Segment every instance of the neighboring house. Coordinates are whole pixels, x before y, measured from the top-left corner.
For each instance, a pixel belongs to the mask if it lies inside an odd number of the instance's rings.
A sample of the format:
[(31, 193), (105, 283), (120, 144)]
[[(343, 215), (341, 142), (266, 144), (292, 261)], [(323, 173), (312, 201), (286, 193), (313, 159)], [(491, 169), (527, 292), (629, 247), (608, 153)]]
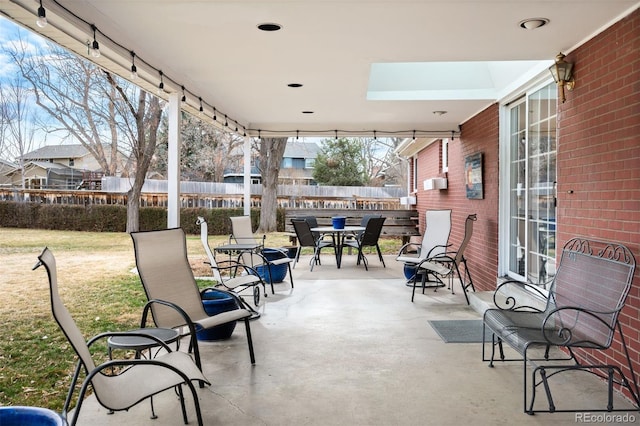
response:
[[(26, 154), (22, 158), (24, 165), (25, 188), (36, 189), (78, 189), (82, 188), (91, 189), (99, 189), (102, 172), (101, 168), (97, 161), (84, 146), (77, 144), (73, 145), (56, 145), (44, 146)], [(22, 173), (19, 166), (15, 165), (13, 169), (3, 174), (8, 180), (10, 185), (14, 187), (22, 187)], [(124, 160), (124, 155), (120, 154), (121, 164)]]
[[(223, 181), (225, 183), (237, 183), (241, 184), (244, 183), (244, 173), (241, 171), (233, 171), (229, 170), (224, 172)], [(251, 179), (250, 184), (261, 184), (261, 177), (260, 172), (257, 167), (253, 166), (251, 168)]]
[[(318, 153), (320, 149), (319, 145), (315, 143), (299, 142), (288, 142), (284, 152), (279, 175), (279, 184), (290, 185), (314, 185), (313, 174), (313, 166)], [(243, 170), (229, 170), (224, 173), (224, 183), (243, 183), (244, 177)], [(257, 166), (252, 166), (251, 171), (251, 184), (261, 184), (261, 179), (260, 172)], [(236, 155), (243, 155), (239, 153)]]
[(11, 187), (11, 179), (7, 174), (19, 167), (15, 164), (5, 160), (0, 159), (0, 188), (5, 187)]
[(301, 142), (291, 142), (286, 145), (279, 175), (279, 184), (292, 185), (311, 185), (315, 184), (313, 177), (313, 171), (315, 160), (321, 149), (319, 145), (315, 143)]
[[(566, 54), (566, 60), (574, 64), (575, 89), (567, 92), (564, 104), (558, 97), (558, 89), (549, 72), (542, 73), (528, 85), (505, 97), (462, 123), (460, 136), (453, 139), (404, 141), (396, 152), (410, 161), (409, 191), (415, 196), (421, 232), (425, 232), (425, 211), (435, 209), (452, 209), (452, 227), (449, 242), (454, 249), (461, 243), (464, 233), (464, 221), (468, 214), (477, 213), (473, 236), (464, 254), (472, 275), (476, 290), (491, 291), (504, 279), (514, 279), (540, 285), (544, 292), (544, 282), (553, 277), (561, 248), (573, 237), (586, 237), (623, 243), (640, 259), (640, 116), (638, 112), (640, 89), (637, 69), (639, 48), (640, 8)], [(640, 371), (638, 328), (640, 301), (639, 269), (635, 269), (635, 281), (621, 315), (621, 322), (625, 335), (631, 336), (636, 371)], [(604, 364), (623, 364), (624, 357), (618, 349), (598, 359)], [(628, 67), (628, 74), (612, 72), (611, 63)], [(612, 347), (622, 347), (618, 339)]]

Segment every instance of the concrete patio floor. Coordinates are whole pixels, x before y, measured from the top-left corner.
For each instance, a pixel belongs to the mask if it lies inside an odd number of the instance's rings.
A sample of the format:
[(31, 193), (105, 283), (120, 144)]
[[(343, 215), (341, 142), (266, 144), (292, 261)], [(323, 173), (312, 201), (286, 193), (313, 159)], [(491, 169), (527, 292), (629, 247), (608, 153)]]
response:
[[(532, 417), (523, 413), (522, 363), (502, 363), (491, 369), (481, 361), (481, 343), (444, 343), (429, 324), (429, 320), (454, 319), (481, 319), (481, 314), (467, 305), (460, 290), (453, 294), (445, 288), (416, 295), (415, 303), (410, 302), (411, 288), (406, 286), (401, 267), (392, 256), (386, 256), (386, 269), (370, 254), (369, 272), (355, 265), (355, 256), (344, 256), (342, 268), (338, 270), (332, 257), (323, 255), (323, 264), (309, 271), (308, 258), (302, 258), (294, 271), (294, 290), (287, 282), (276, 285), (276, 295), (270, 294), (260, 308), (261, 318), (251, 323), (256, 356), (256, 365), (251, 367), (243, 325), (237, 325), (231, 340), (200, 343), (204, 372), (213, 384), (198, 391), (205, 425), (464, 425), (568, 425), (580, 422), (574, 413), (537, 414)], [(173, 391), (167, 391), (153, 398), (159, 419), (151, 420), (149, 402), (144, 402), (129, 410), (109, 415), (91, 396), (83, 405), (78, 424), (84, 425), (181, 425), (182, 421), (178, 399)], [(558, 409), (564, 403), (583, 406), (603, 405), (606, 400), (606, 384), (588, 375), (562, 379)], [(187, 396), (190, 424), (196, 424), (192, 399)], [(634, 409), (628, 401), (616, 394), (616, 403)], [(640, 412), (630, 411), (636, 422), (640, 421)], [(538, 401), (545, 402), (544, 395), (539, 394)]]

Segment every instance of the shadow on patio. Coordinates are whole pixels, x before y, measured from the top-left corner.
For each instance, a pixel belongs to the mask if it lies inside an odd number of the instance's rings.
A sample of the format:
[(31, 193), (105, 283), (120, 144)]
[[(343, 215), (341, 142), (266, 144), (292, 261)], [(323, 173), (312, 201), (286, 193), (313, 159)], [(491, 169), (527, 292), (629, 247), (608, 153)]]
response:
[[(493, 425), (576, 424), (576, 413), (566, 413), (527, 415), (522, 412), (522, 363), (498, 364), (493, 370), (481, 362), (481, 343), (444, 343), (429, 324), (429, 320), (456, 319), (481, 319), (481, 314), (468, 307), (459, 288), (454, 295), (445, 288), (416, 295), (415, 303), (410, 302), (411, 288), (406, 286), (401, 265), (391, 256), (385, 256), (386, 269), (371, 255), (368, 273), (355, 263), (355, 255), (345, 256), (342, 268), (337, 270), (333, 256), (323, 254), (322, 265), (309, 272), (308, 257), (302, 257), (294, 271), (295, 288), (291, 289), (288, 283), (276, 284), (276, 295), (270, 294), (260, 309), (262, 317), (251, 324), (256, 354), (256, 366), (250, 366), (243, 327), (237, 327), (231, 339), (218, 342), (202, 342), (201, 347), (204, 372), (213, 384), (199, 391), (206, 425), (456, 425), (464, 424)], [(107, 414), (92, 397), (83, 406), (79, 423), (95, 425), (182, 425), (176, 394), (168, 390), (154, 398), (158, 420), (150, 420), (149, 402), (144, 402), (124, 413)], [(568, 403), (600, 406), (606, 402), (606, 385), (590, 377), (564, 380), (567, 391), (562, 393)], [(192, 402), (187, 400), (191, 424), (195, 422)], [(631, 412), (637, 421), (640, 414)], [(544, 403), (544, 394), (537, 399)]]

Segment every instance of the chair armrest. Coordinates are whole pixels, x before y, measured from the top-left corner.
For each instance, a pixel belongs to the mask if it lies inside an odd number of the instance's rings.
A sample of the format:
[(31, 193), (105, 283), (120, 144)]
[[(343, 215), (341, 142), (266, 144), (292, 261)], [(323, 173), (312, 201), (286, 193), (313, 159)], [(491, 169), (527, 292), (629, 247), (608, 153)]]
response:
[(398, 256), (402, 256), (403, 254), (407, 253), (409, 248), (415, 247), (415, 251), (419, 254), (421, 246), (420, 244), (416, 243), (410, 243), (412, 242), (404, 244), (399, 250), (398, 255)]
[(579, 324), (584, 323), (590, 324), (590, 329), (594, 323), (599, 323), (611, 332), (615, 331), (604, 318), (599, 315), (610, 315), (614, 313), (610, 311), (606, 312), (601, 312), (587, 309), (580, 307), (566, 306), (550, 311), (545, 318), (542, 325), (542, 330), (545, 338), (550, 344), (558, 346), (575, 347), (581, 347), (601, 349), (608, 348), (596, 342), (589, 336), (584, 333), (578, 333), (577, 328), (584, 331), (584, 327), (578, 327)]
[(453, 244), (449, 244), (445, 245), (437, 245), (431, 248), (431, 249), (427, 255), (426, 258), (431, 258), (435, 256), (432, 256), (433, 251), (439, 248), (445, 248), (445, 251), (442, 253), (446, 253), (446, 248), (451, 246)]
[[(208, 290), (214, 290), (218, 292), (224, 293), (228, 295), (234, 299), (240, 308), (247, 306), (246, 302), (236, 293), (233, 291), (227, 290), (217, 287), (208, 287), (203, 289), (199, 292), (202, 294)], [(262, 280), (259, 276), (260, 280), (262, 283)]]
[(517, 300), (517, 298), (513, 293), (524, 292), (532, 293), (542, 301), (546, 301), (547, 297), (537, 286), (516, 280), (509, 280), (500, 284), (496, 289), (493, 296), (493, 301), (496, 307), (501, 310), (521, 311), (530, 312), (543, 312), (544, 310)]
[(141, 320), (141, 328), (144, 328), (146, 325), (148, 315), (151, 308), (153, 304), (158, 304), (166, 306), (176, 310), (179, 314), (185, 321), (184, 325), (187, 325), (189, 328), (192, 336), (195, 336), (195, 324), (187, 313), (181, 307), (174, 303), (159, 299), (151, 299), (144, 305), (143, 312)]
[[(218, 263), (217, 267), (210, 266), (214, 269), (216, 269), (219, 271), (229, 271), (231, 277), (235, 277), (238, 273), (238, 269), (244, 270), (248, 274), (259, 275), (257, 271), (253, 268), (243, 263), (239, 262), (235, 260), (230, 259), (228, 260), (223, 260)], [(208, 261), (204, 263), (209, 263)]]

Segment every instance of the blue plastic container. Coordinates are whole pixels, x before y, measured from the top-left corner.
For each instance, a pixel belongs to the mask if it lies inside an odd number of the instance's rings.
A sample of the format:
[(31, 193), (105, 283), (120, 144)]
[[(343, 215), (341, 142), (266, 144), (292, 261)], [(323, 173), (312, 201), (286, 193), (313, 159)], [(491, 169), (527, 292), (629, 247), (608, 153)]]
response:
[[(409, 280), (413, 281), (414, 276), (416, 273), (416, 265), (406, 264), (405, 263), (403, 272), (406, 279)], [(422, 273), (419, 273), (417, 279), (415, 279), (419, 282), (421, 282), (422, 278)]]
[[(286, 263), (281, 265), (272, 265), (270, 268), (266, 265), (260, 265), (255, 268), (259, 275), (265, 282), (270, 283), (277, 283), (281, 282), (285, 279), (288, 267)], [(283, 253), (279, 250), (267, 248), (265, 248), (262, 253), (264, 257), (268, 260), (274, 260), (283, 257)], [(273, 281), (270, 279), (273, 278)]]
[(332, 224), (334, 229), (344, 229), (346, 221), (346, 217), (342, 216), (335, 216), (337, 217), (332, 217)]
[[(235, 299), (227, 293), (212, 289), (205, 291), (202, 295), (202, 301), (205, 312), (211, 316), (224, 312), (238, 309), (238, 305)], [(209, 341), (222, 340), (230, 338), (236, 326), (236, 321), (206, 329), (203, 329), (196, 332), (197, 339), (203, 341)]]
[(5, 426), (66, 426), (67, 424), (58, 413), (48, 409), (39, 407), (19, 406), (11, 406), (7, 407), (0, 407), (0, 425)]

